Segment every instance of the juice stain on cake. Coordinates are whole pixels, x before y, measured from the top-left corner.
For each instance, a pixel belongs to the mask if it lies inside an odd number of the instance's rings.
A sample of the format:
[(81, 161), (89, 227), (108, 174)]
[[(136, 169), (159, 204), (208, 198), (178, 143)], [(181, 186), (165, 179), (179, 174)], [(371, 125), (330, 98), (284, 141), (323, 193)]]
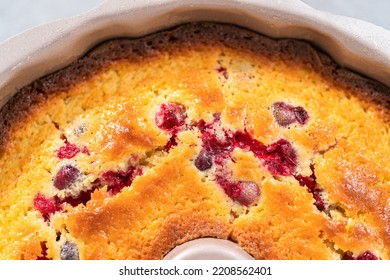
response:
[[(215, 180), (232, 200), (236, 201), (246, 206), (250, 206), (256, 202), (260, 196), (260, 187), (254, 182), (231, 181), (231, 175), (226, 166), (227, 160), (232, 158), (232, 153), (236, 147), (245, 151), (252, 152), (263, 164), (271, 174), (282, 176), (294, 176), (301, 186), (305, 186), (310, 194), (311, 193), (315, 201), (314, 204), (319, 211), (326, 211), (326, 206), (321, 194), (323, 191), (317, 183), (314, 171), (314, 166), (311, 164), (312, 176), (305, 176), (295, 173), (297, 165), (297, 155), (291, 143), (285, 139), (281, 139), (267, 146), (257, 140), (248, 131), (233, 131), (223, 127), (221, 121), (220, 114), (214, 113), (214, 119), (211, 123), (207, 123), (203, 120), (199, 121), (195, 125), (201, 133), (202, 147), (200, 152), (194, 162), (195, 167), (201, 171), (205, 171), (211, 168), (213, 164), (217, 165), (215, 172)], [(155, 121), (158, 127), (172, 134), (172, 136), (165, 146), (165, 151), (169, 151), (172, 146), (177, 145), (176, 136), (185, 123), (187, 116), (183, 106), (172, 103), (167, 104), (162, 104), (156, 114)], [(282, 102), (277, 102), (272, 105), (272, 112), (277, 123), (282, 126), (287, 126), (295, 122), (297, 122), (302, 125), (306, 124), (309, 118), (307, 111), (301, 106), (295, 107)]]
[[(202, 147), (200, 152), (194, 162), (195, 167), (201, 171), (205, 171), (211, 168), (213, 164), (217, 165), (214, 176), (216, 181), (230, 198), (246, 206), (254, 204), (260, 198), (260, 187), (254, 182), (231, 181), (231, 175), (226, 166), (227, 160), (232, 158), (232, 152), (237, 148), (253, 153), (263, 164), (272, 175), (289, 176), (293, 175), (298, 181), (301, 186), (306, 186), (308, 190), (313, 196), (315, 200), (314, 204), (320, 212), (325, 210), (325, 204), (320, 195), (322, 191), (316, 182), (314, 172), (312, 176), (306, 177), (295, 173), (297, 165), (297, 155), (291, 143), (285, 139), (280, 139), (268, 146), (255, 139), (248, 131), (233, 131), (222, 126), (220, 114), (215, 112), (213, 122), (207, 123), (203, 120), (198, 121), (195, 125), (201, 133)], [(172, 147), (177, 145), (177, 141), (176, 137), (178, 133), (184, 126), (187, 116), (184, 106), (173, 103), (162, 104), (156, 113), (155, 120), (157, 127), (171, 134), (171, 137), (163, 149), (168, 152)], [(299, 106), (295, 107), (282, 102), (277, 102), (272, 105), (272, 112), (278, 124), (282, 126), (287, 126), (295, 122), (303, 125), (307, 123), (309, 116), (305, 109)]]
[(100, 179), (98, 180), (101, 182), (95, 181), (95, 184), (99, 184), (102, 186), (106, 184), (108, 187), (108, 191), (113, 195), (117, 194), (118, 193), (125, 187), (131, 186), (132, 183), (135, 177), (138, 176), (142, 175), (142, 169), (139, 167), (129, 166), (126, 171), (121, 170), (115, 171), (107, 171), (103, 173), (102, 174)]
[(297, 155), (290, 142), (284, 139), (280, 139), (274, 143), (268, 146), (253, 138), (249, 132), (245, 131), (232, 131), (223, 127), (222, 126), (219, 114), (214, 114), (214, 122), (207, 124), (203, 121), (200, 121), (197, 126), (201, 133), (202, 149), (198, 157), (205, 158), (211, 158), (214, 163), (218, 165), (223, 165), (228, 158), (231, 158), (231, 155), (235, 148), (239, 148), (245, 151), (252, 152), (267, 168), (273, 175), (289, 176), (293, 174), (297, 166)]
[[(314, 170), (312, 166), (313, 175), (306, 177), (295, 173), (297, 165), (297, 155), (291, 143), (285, 139), (280, 139), (268, 146), (255, 139), (248, 131), (233, 131), (223, 127), (219, 113), (213, 114), (213, 121), (209, 123), (201, 120), (191, 126), (186, 125), (187, 115), (184, 106), (174, 103), (168, 103), (160, 106), (155, 115), (155, 122), (158, 128), (170, 134), (170, 138), (164, 147), (164, 151), (168, 152), (173, 147), (177, 145), (177, 136), (180, 131), (196, 128), (201, 132), (202, 149), (193, 163), (199, 171), (205, 171), (215, 165), (214, 178), (216, 182), (232, 200), (246, 206), (254, 205), (258, 200), (261, 194), (260, 187), (254, 182), (233, 180), (231, 172), (227, 168), (228, 159), (232, 159), (232, 152), (237, 148), (251, 153), (258, 158), (271, 174), (278, 176), (294, 176), (301, 186), (306, 186), (308, 191), (312, 194), (315, 201), (314, 204), (320, 212), (325, 210), (325, 204), (320, 195), (322, 191), (316, 182)], [(141, 176), (143, 172), (142, 167), (130, 166), (125, 170), (109, 170), (102, 173), (100, 177), (95, 180), (87, 190), (81, 190), (77, 196), (71, 195), (61, 199), (58, 195), (48, 198), (41, 194), (37, 194), (34, 200), (34, 206), (42, 215), (45, 221), (49, 221), (52, 214), (62, 210), (62, 204), (67, 203), (73, 206), (87, 203), (90, 199), (93, 191), (106, 185), (109, 194), (114, 195), (118, 193), (125, 187), (129, 187), (136, 176)], [(308, 119), (308, 113), (301, 107), (293, 107), (282, 102), (278, 102), (273, 105), (273, 112), (281, 124), (290, 124), (296, 121), (302, 124), (306, 123)], [(59, 190), (70, 188), (78, 179), (81, 174), (77, 168), (71, 165), (65, 165), (59, 169), (53, 180), (53, 186)], [(57, 155), (60, 159), (67, 159), (72, 158), (80, 152), (89, 153), (87, 149), (81, 149), (68, 141), (63, 134), (61, 138), (65, 141), (65, 145), (58, 150)]]
[[(126, 171), (120, 170), (115, 171), (111, 170), (103, 172), (99, 178), (92, 182), (87, 190), (82, 190), (76, 195), (68, 195), (64, 197), (57, 195), (51, 197), (47, 197), (39, 193), (34, 197), (34, 206), (42, 215), (45, 221), (50, 222), (50, 216), (56, 212), (63, 210), (62, 205), (66, 203), (74, 207), (80, 204), (86, 204), (91, 198), (91, 194), (97, 189), (107, 186), (107, 190), (110, 195), (114, 195), (120, 192), (124, 187), (130, 187), (135, 177), (142, 175), (142, 168), (140, 167), (129, 166)], [(60, 190), (70, 187), (80, 173), (79, 170), (69, 166), (63, 166), (57, 174), (53, 183), (56, 188)]]
[(60, 159), (69, 159), (74, 158), (79, 152), (83, 153), (87, 155), (91, 155), (90, 154), (89, 150), (85, 147), (79, 148), (81, 147), (76, 146), (76, 145), (69, 142), (65, 135), (61, 135), (61, 139), (63, 139), (65, 143), (65, 145), (61, 147), (60, 148), (57, 152), (57, 157)]
[(40, 193), (38, 193), (34, 198), (33, 204), (35, 208), (36, 209), (41, 213), (45, 221), (49, 221), (50, 220), (50, 216), (56, 212), (61, 210), (62, 209), (56, 198), (49, 198), (44, 195)]
[(309, 176), (303, 176), (299, 174), (293, 176), (299, 182), (300, 186), (302, 186), (306, 187), (308, 192), (312, 194), (315, 200), (314, 204), (317, 208), (317, 209), (321, 211), (325, 211), (326, 209), (326, 204), (324, 200), (321, 195), (323, 193), (323, 189), (321, 188), (317, 182), (313, 163), (310, 167), (313, 173)]
[(155, 122), (158, 127), (163, 130), (171, 134), (169, 141), (165, 145), (164, 149), (167, 153), (173, 147), (177, 145), (177, 135), (180, 130), (184, 125), (187, 118), (186, 110), (182, 105), (174, 103), (169, 103), (167, 104), (162, 104), (156, 114), (155, 118)]

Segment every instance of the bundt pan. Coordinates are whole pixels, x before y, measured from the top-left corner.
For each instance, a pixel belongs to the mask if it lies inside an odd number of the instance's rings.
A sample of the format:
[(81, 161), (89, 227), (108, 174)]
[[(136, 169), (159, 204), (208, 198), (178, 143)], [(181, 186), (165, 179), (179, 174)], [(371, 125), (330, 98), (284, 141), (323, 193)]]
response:
[[(240, 26), (274, 38), (291, 38), (305, 40), (327, 53), (340, 65), (390, 86), (390, 32), (378, 26), (359, 20), (322, 12), (314, 9), (298, 0), (280, 0), (276, 1), (262, 0), (145, 0), (109, 0), (92, 10), (78, 16), (49, 23), (26, 31), (0, 44), (1, 61), (0, 66), (0, 109), (20, 89), (36, 79), (54, 72), (66, 66), (95, 46), (109, 39), (125, 37), (139, 37), (185, 23), (203, 21), (228, 23)], [(212, 238), (201, 238), (179, 245), (166, 255), (164, 259), (254, 259), (233, 242)]]

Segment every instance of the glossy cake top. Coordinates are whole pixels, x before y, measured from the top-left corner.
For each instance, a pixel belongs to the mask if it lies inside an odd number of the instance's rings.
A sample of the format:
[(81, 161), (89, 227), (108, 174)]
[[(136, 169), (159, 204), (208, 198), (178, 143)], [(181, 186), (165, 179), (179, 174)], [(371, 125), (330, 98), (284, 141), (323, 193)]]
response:
[(117, 39), (104, 43), (68, 67), (41, 79), (22, 89), (1, 111), (0, 196), (0, 259), (160, 259), (174, 247), (188, 240), (206, 236), (233, 240), (254, 257), (262, 259), (388, 259), (390, 236), (388, 209), (390, 205), (389, 175), (388, 88), (337, 66), (331, 59), (305, 42), (294, 40), (275, 40), (236, 26), (212, 23), (192, 23), (137, 39)]

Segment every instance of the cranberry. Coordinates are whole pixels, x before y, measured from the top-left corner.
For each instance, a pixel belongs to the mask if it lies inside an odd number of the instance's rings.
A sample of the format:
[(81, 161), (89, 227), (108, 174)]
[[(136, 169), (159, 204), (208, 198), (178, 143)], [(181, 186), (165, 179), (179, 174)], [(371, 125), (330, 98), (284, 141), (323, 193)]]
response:
[(258, 199), (260, 195), (260, 190), (257, 184), (253, 182), (247, 181), (237, 181), (239, 182), (232, 181), (226, 176), (219, 173), (216, 177), (217, 182), (231, 199), (238, 202), (243, 205), (249, 206), (255, 203)]
[(302, 125), (307, 123), (309, 116), (308, 114), (303, 107), (295, 107), (287, 104), (283, 102), (275, 102), (271, 107), (272, 113), (277, 123), (281, 126), (285, 127), (295, 122), (297, 122)]
[(42, 194), (38, 193), (35, 197), (33, 202), (34, 206), (42, 215), (45, 221), (49, 221), (50, 219), (50, 215), (56, 212), (56, 211), (60, 211), (61, 209), (60, 205), (57, 199), (53, 198), (48, 198), (46, 197)]
[(366, 251), (361, 254), (356, 258), (353, 257), (353, 253), (351, 251), (347, 251), (343, 254), (342, 259), (343, 260), (378, 260), (378, 257), (374, 255), (371, 251)]
[(70, 159), (76, 156), (77, 154), (81, 152), (85, 154), (90, 155), (90, 154), (89, 150), (85, 147), (80, 148), (74, 144), (71, 144), (67, 139), (65, 135), (61, 135), (61, 140), (62, 138), (65, 142), (65, 145), (61, 147), (60, 148), (57, 152), (57, 157), (60, 159)]
[(107, 171), (102, 174), (101, 179), (107, 183), (108, 185), (108, 190), (114, 195), (118, 193), (125, 187), (127, 187), (131, 185), (135, 177), (140, 175), (142, 174), (142, 170), (138, 168), (131, 166), (130, 165), (126, 171), (118, 170), (120, 171)]
[(297, 166), (297, 157), (296, 153), (291, 144), (291, 143), (284, 139), (281, 139), (267, 147), (266, 151), (267, 153), (263, 157), (264, 162), (270, 172), (275, 175), (280, 175), (285, 176), (292, 175), (295, 170)]
[(212, 162), (213, 158), (212, 154), (211, 154), (204, 149), (202, 149), (195, 160), (194, 165), (195, 163), (196, 168), (201, 171), (204, 171), (212, 167)]
[(307, 123), (309, 116), (305, 109), (302, 107), (296, 107), (293, 109), (296, 121), (302, 125)]
[(228, 196), (233, 200), (235, 200), (239, 197), (241, 192), (241, 188), (238, 182), (232, 182), (226, 179), (217, 179), (217, 181), (223, 189)]
[(62, 146), (57, 152), (57, 157), (61, 159), (70, 159), (76, 156), (80, 151), (80, 149), (75, 145), (68, 142), (65, 142), (65, 146)]
[(76, 244), (66, 241), (62, 246), (61, 248), (60, 255), (61, 260), (79, 260), (79, 252)]
[(66, 165), (60, 168), (60, 169), (55, 176), (53, 184), (58, 190), (62, 190), (68, 188), (73, 184), (76, 182), (80, 175), (80, 171), (75, 167), (71, 165)]
[(236, 197), (236, 201), (237, 201), (243, 205), (248, 206), (249, 206), (255, 203), (258, 199), (260, 195), (260, 191), (259, 187), (256, 183), (247, 181), (241, 181), (237, 183), (241, 190), (239, 195)]
[(183, 126), (187, 117), (187, 115), (184, 107), (181, 105), (173, 103), (169, 103), (167, 104), (162, 104), (156, 114), (155, 118), (155, 122), (157, 126), (161, 129), (168, 131), (173, 131), (177, 130), (182, 126)]
[(177, 145), (177, 135), (180, 129), (185, 123), (187, 116), (185, 109), (182, 105), (177, 104), (173, 103), (169, 103), (167, 104), (162, 104), (156, 114), (155, 119), (156, 124), (159, 128), (171, 133), (171, 137), (164, 147), (164, 151), (168, 152), (173, 147)]
[(277, 175), (287, 176), (292, 175), (296, 168), (297, 164), (297, 156), (295, 151), (290, 142), (284, 139), (281, 139), (271, 145), (267, 146), (255, 139), (247, 132), (238, 131), (234, 135), (235, 146), (250, 151), (266, 165), (268, 169), (272, 174)]
[(366, 251), (364, 252), (357, 257), (357, 260), (378, 260), (378, 258), (370, 251)]

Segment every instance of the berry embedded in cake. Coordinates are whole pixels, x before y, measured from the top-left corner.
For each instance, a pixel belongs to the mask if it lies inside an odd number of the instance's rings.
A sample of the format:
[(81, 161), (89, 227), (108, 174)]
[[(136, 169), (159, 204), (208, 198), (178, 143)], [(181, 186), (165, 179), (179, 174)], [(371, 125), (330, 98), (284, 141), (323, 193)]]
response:
[(91, 259), (161, 259), (176, 246), (193, 239), (207, 237), (233, 240), (256, 259), (313, 259), (368, 260), (390, 259), (389, 170), (389, 120), (390, 88), (338, 66), (325, 54), (302, 41), (290, 39), (272, 39), (252, 31), (228, 24), (200, 22), (183, 25), (136, 39), (114, 39), (103, 43), (67, 67), (40, 79), (23, 88), (1, 109), (0, 138), (0, 238), (0, 259), (76, 260)]
[(272, 113), (274, 117), (276, 122), (281, 126), (288, 126), (296, 122), (302, 125), (306, 124), (309, 118), (308, 114), (303, 107), (300, 106), (294, 107), (283, 102), (275, 102), (271, 107)]
[(53, 181), (53, 186), (59, 190), (62, 190), (68, 188), (74, 183), (75, 183), (80, 176), (80, 171), (75, 167), (71, 165), (63, 165), (57, 173)]
[(77, 245), (71, 242), (67, 241), (62, 245), (60, 253), (60, 259), (63, 260), (79, 260), (79, 254), (78, 250)]

